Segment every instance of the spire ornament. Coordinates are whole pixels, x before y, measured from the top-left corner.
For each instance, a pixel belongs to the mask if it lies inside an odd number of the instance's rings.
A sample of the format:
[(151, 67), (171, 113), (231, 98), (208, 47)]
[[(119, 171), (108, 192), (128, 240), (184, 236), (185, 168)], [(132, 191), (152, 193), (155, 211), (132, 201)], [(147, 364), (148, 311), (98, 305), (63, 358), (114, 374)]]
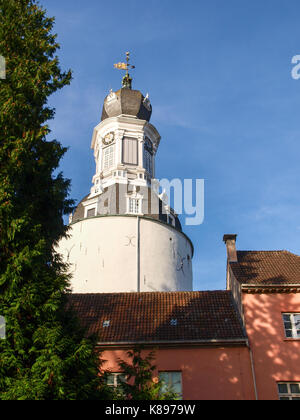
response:
[(120, 62), (116, 64), (114, 64), (114, 67), (121, 70), (126, 70), (126, 73), (122, 80), (122, 88), (126, 88), (131, 89), (132, 87), (132, 79), (129, 74), (128, 71), (130, 69), (134, 69), (135, 67), (134, 65), (130, 65), (129, 63), (130, 59), (130, 52), (126, 52), (126, 63), (122, 62)]

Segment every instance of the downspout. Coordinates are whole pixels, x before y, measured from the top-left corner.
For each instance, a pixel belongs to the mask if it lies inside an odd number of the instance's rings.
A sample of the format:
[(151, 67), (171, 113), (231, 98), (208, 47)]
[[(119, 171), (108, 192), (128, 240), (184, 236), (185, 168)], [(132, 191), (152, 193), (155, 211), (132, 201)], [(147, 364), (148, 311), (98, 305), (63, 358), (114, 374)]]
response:
[(137, 292), (140, 292), (140, 218), (141, 217), (137, 216), (137, 247), (136, 245), (137, 251), (136, 259), (137, 261)]
[(251, 367), (253, 380), (255, 396), (256, 401), (258, 401), (258, 394), (257, 389), (256, 378), (254, 364), (254, 360), (252, 350), (250, 346), (249, 340), (247, 340), (247, 346), (249, 350), (250, 358)]

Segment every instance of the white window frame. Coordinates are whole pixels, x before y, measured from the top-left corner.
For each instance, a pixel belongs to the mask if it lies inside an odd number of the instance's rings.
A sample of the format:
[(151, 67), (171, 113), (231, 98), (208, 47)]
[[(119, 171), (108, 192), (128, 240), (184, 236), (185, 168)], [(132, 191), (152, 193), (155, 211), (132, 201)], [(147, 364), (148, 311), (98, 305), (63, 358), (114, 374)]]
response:
[[(93, 207), (92, 207), (88, 209), (87, 210), (86, 214), (86, 218), (95, 217), (96, 215), (96, 206), (95, 206)], [(91, 210), (94, 210), (94, 214), (95, 215), (91, 216), (88, 215)]]
[[(182, 394), (183, 390), (182, 385), (182, 372), (180, 371), (159, 371), (159, 379), (163, 381), (162, 392), (165, 392), (169, 390), (174, 391), (172, 392), (177, 392), (173, 387), (174, 383), (173, 382), (173, 376), (174, 374), (178, 374), (180, 379), (181, 380), (176, 382), (178, 383), (180, 382), (180, 391), (178, 394), (178, 398), (182, 398)], [(168, 383), (165, 382), (162, 378), (162, 376), (166, 376), (167, 374), (168, 378)]]
[[(278, 390), (279, 400), (300, 400), (300, 382), (278, 382), (277, 384)], [(279, 386), (281, 385), (285, 385), (287, 388), (287, 392), (280, 392)], [(299, 389), (299, 392), (292, 392), (292, 387), (293, 385), (297, 385)]]
[(103, 154), (102, 163), (103, 171), (107, 171), (111, 169), (114, 166), (115, 162), (115, 144), (103, 148)]
[[(288, 339), (299, 339), (300, 341), (300, 313), (282, 313), (283, 325), (284, 323), (285, 337)], [(292, 337), (287, 336), (287, 331), (291, 331), (292, 335)], [(287, 328), (287, 323), (291, 324), (291, 328)], [(287, 320), (287, 317), (289, 317), (289, 320)], [(297, 317), (298, 319), (295, 318)]]
[(113, 383), (111, 384), (107, 383), (108, 386), (116, 388), (119, 386), (118, 379), (120, 376), (124, 377), (124, 381), (126, 381), (126, 375), (124, 373), (120, 372), (108, 372), (108, 376), (114, 377), (113, 378)]
[[(127, 197), (127, 213), (130, 214), (143, 214), (141, 213), (142, 207), (142, 199), (138, 197)], [(135, 204), (134, 205), (130, 204), (132, 203), (135, 202)]]

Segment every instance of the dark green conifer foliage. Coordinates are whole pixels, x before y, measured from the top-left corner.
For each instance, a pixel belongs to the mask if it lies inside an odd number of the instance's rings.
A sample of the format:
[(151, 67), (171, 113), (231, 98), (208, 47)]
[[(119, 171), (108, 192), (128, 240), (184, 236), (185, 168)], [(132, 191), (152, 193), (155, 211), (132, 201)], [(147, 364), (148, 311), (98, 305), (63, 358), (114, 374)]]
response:
[(159, 378), (154, 378), (153, 375), (157, 367), (153, 363), (155, 359), (155, 350), (150, 351), (148, 354), (144, 355), (142, 347), (138, 346), (133, 349), (128, 351), (127, 355), (130, 361), (129, 362), (121, 359), (117, 360), (122, 373), (126, 378), (115, 390), (114, 399), (125, 400), (174, 400), (179, 398), (179, 395), (175, 393), (172, 389), (167, 388)]
[(6, 319), (6, 339), (0, 339), (0, 399), (91, 399), (103, 397), (103, 390), (99, 390), (98, 365), (93, 340), (85, 338), (74, 315), (67, 308), (69, 279), (66, 273), (66, 267), (55, 252), (54, 248), (60, 238), (67, 234), (62, 217), (71, 211), (73, 202), (68, 199), (69, 183), (61, 174), (55, 174), (65, 150), (58, 141), (46, 141), (46, 137), (50, 132), (46, 122), (54, 117), (54, 110), (47, 105), (49, 95), (69, 84), (71, 79), (71, 72), (62, 72), (55, 54), (59, 46), (52, 32), (54, 18), (48, 18), (40, 5), (35, 0), (0, 0), (0, 55), (6, 58), (6, 80), (0, 80), (0, 314)]

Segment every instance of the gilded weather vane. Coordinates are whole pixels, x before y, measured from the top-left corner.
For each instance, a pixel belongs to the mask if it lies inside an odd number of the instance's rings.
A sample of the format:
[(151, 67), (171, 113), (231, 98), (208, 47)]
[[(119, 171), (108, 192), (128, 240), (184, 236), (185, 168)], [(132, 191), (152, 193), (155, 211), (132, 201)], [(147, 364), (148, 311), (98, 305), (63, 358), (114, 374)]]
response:
[(114, 67), (121, 70), (126, 70), (126, 73), (122, 81), (122, 88), (127, 88), (131, 89), (132, 82), (132, 78), (130, 76), (128, 72), (129, 69), (133, 69), (136, 67), (134, 66), (129, 64), (130, 57), (130, 53), (128, 52), (126, 52), (126, 63), (122, 62), (120, 62), (116, 64), (114, 64)]

